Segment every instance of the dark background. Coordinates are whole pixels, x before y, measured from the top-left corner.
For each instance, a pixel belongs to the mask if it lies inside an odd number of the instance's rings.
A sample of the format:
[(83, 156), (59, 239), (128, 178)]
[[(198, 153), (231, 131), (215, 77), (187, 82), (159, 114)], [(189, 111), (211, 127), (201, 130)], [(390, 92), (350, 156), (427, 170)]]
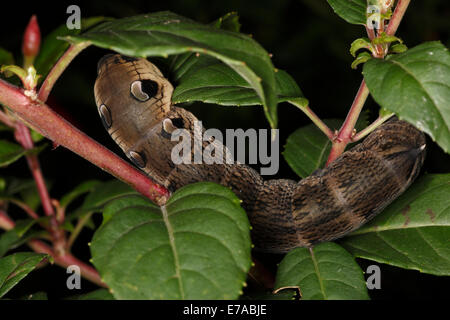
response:
[[(13, 52), (19, 61), (22, 33), (32, 14), (36, 14), (43, 36), (65, 22), (68, 16), (66, 12), (68, 4), (80, 5), (82, 17), (102, 15), (117, 18), (155, 11), (168, 10), (204, 23), (210, 22), (231, 11), (237, 11), (242, 25), (241, 31), (250, 34), (269, 52), (273, 54), (272, 61), (276, 67), (287, 71), (298, 83), (313, 110), (323, 118), (344, 118), (351, 104), (362, 78), (361, 69), (353, 70), (349, 67), (353, 59), (349, 52), (350, 43), (356, 38), (366, 36), (363, 26), (350, 25), (335, 15), (325, 0), (233, 0), (229, 1), (181, 0), (145, 1), (128, 0), (122, 1), (111, 1), (67, 2), (62, 1), (47, 3), (40, 1), (28, 3), (10, 1), (1, 4), (0, 35), (0, 46)], [(91, 47), (77, 57), (58, 81), (49, 100), (51, 106), (79, 128), (117, 153), (121, 154), (102, 126), (95, 107), (93, 92), (97, 61), (107, 51)], [(397, 34), (410, 48), (425, 41), (440, 40), (449, 48), (450, 42), (450, 4), (448, 0), (412, 1)], [(44, 176), (52, 182), (51, 197), (59, 198), (85, 179), (110, 179), (109, 175), (64, 148), (48, 149), (40, 155)], [(406, 298), (444, 298), (450, 282), (448, 278), (436, 277), (381, 264), (382, 272), (382, 289), (369, 292), (374, 299)], [(260, 107), (245, 107), (237, 108), (198, 104), (189, 107), (204, 123), (205, 127), (232, 128), (263, 128), (268, 126)], [(51, 299), (73, 294), (65, 288), (66, 271), (54, 265), (34, 272), (10, 293), (17, 298), (23, 294), (38, 291), (47, 291)], [(279, 104), (280, 141), (283, 146), (287, 136), (297, 128), (310, 122), (299, 110), (287, 104)], [(424, 171), (432, 173), (450, 172), (450, 157), (430, 141)], [(20, 161), (7, 168), (0, 170), (0, 176), (30, 177), (25, 161)], [(87, 230), (81, 237), (74, 249), (76, 254), (88, 260), (89, 252), (86, 244), (92, 235)], [(294, 174), (280, 158), (281, 166), (278, 177), (295, 178)], [(378, 107), (370, 98), (366, 104), (368, 115), (372, 119), (376, 118)], [(265, 257), (269, 266), (273, 267), (280, 257)], [(83, 292), (96, 288), (83, 280)], [(363, 270), (371, 263), (361, 260)]]

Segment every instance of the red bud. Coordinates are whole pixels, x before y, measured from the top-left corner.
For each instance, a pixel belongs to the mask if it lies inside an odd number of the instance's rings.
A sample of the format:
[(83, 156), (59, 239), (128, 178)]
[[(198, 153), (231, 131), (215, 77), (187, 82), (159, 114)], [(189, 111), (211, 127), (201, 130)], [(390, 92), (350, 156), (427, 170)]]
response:
[(33, 15), (30, 20), (25, 30), (22, 46), (22, 52), (25, 57), (30, 57), (34, 58), (39, 53), (41, 37), (39, 26), (37, 20), (36, 15)]

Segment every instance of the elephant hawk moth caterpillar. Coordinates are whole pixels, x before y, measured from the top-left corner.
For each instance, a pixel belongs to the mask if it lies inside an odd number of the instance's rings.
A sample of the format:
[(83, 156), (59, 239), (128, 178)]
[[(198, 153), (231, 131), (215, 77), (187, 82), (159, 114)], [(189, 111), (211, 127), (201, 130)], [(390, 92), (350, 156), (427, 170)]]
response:
[[(418, 175), (425, 157), (425, 135), (407, 122), (398, 120), (388, 121), (375, 130), (359, 144), (345, 152), (327, 167), (298, 182), (286, 179), (265, 180), (253, 169), (243, 164), (173, 164), (170, 153), (177, 142), (171, 141), (171, 134), (178, 128), (187, 129), (194, 137), (194, 123), (198, 119), (190, 112), (171, 103), (173, 87), (156, 66), (145, 59), (130, 58), (117, 54), (108, 54), (98, 62), (98, 75), (94, 89), (97, 108), (105, 128), (131, 161), (158, 183), (173, 191), (185, 185), (200, 181), (212, 181), (230, 187), (242, 201), (252, 226), (252, 240), (256, 248), (270, 252), (286, 252), (295, 247), (310, 247), (317, 243), (337, 239), (358, 228), (371, 219), (407, 189)], [(203, 149), (210, 143), (222, 143), (216, 141), (203, 143)]]

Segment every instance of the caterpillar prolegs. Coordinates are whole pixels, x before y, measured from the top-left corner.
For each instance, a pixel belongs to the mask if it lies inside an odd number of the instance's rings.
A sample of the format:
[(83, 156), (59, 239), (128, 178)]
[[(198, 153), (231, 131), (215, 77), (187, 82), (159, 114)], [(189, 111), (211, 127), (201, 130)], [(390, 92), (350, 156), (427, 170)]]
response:
[[(256, 248), (271, 252), (286, 252), (295, 247), (309, 247), (317, 243), (336, 239), (361, 226), (372, 218), (408, 188), (417, 176), (423, 163), (425, 155), (425, 135), (407, 122), (396, 120), (387, 122), (375, 130), (361, 143), (344, 153), (327, 167), (298, 182), (286, 179), (264, 180), (254, 169), (242, 164), (174, 164), (171, 159), (172, 148), (179, 142), (171, 141), (171, 134), (178, 128), (187, 129), (194, 137), (194, 123), (197, 119), (192, 113), (173, 105), (171, 100), (173, 88), (170, 83), (154, 65), (145, 59), (131, 58), (116, 54), (102, 57), (98, 65), (98, 75), (95, 85), (95, 100), (103, 123), (108, 132), (133, 163), (156, 181), (172, 191), (188, 184), (200, 181), (212, 181), (230, 187), (242, 201), (252, 226), (252, 239)], [(220, 145), (220, 141), (205, 141), (203, 149), (213, 142)]]

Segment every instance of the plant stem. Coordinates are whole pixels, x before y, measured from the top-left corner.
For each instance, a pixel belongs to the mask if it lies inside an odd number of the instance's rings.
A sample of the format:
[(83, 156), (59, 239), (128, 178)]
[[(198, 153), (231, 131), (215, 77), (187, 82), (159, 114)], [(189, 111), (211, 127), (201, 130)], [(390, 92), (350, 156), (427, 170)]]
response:
[(369, 94), (369, 91), (366, 84), (364, 80), (362, 80), (361, 84), (350, 109), (344, 122), (337, 136), (333, 142), (332, 148), (328, 157), (326, 165), (327, 166), (339, 156), (344, 151), (346, 146), (352, 139), (354, 127), (358, 119), (360, 113)]
[(307, 107), (301, 107), (300, 108), (310, 119), (330, 140), (334, 140), (334, 132), (317, 116), (308, 105)]
[(0, 121), (9, 127), (14, 128), (15, 125), (13, 120), (4, 112), (1, 109), (0, 111)]
[[(44, 211), (47, 216), (54, 216), (54, 209), (51, 203), (51, 200), (44, 180), (40, 166), (39, 160), (35, 154), (30, 153), (26, 155), (27, 162), (36, 184), (37, 188), (42, 204)], [(30, 150), (34, 148), (34, 143), (33, 143), (29, 129), (21, 122), (16, 122), (16, 135), (18, 142), (20, 142), (23, 148), (27, 150)]]
[(22, 90), (0, 79), (0, 102), (10, 108), (19, 118), (35, 128), (41, 134), (58, 144), (69, 149), (119, 179), (130, 185), (136, 190), (160, 206), (165, 203), (169, 197), (169, 193), (167, 189), (155, 183), (148, 177), (136, 169), (128, 163), (86, 135), (50, 109), (46, 104), (33, 101), (23, 94)]
[[(53, 241), (53, 246), (58, 254), (64, 254), (65, 248), (65, 240), (64, 231), (59, 226), (48, 190), (45, 183), (38, 158), (36, 154), (30, 153), (26, 155), (26, 157), (29, 168), (35, 181), (39, 196), (46, 216), (50, 217), (50, 225), (49, 232), (51, 233)], [(15, 135), (17, 141), (21, 143), (22, 147), (27, 150), (30, 150), (34, 148), (34, 144), (32, 140), (29, 128), (19, 121), (17, 121)]]
[(53, 67), (44, 81), (40, 88), (38, 95), (38, 100), (43, 102), (47, 101), (47, 99), (55, 83), (60, 76), (70, 63), (79, 53), (91, 44), (88, 42), (83, 42), (70, 46)]
[[(326, 165), (327, 166), (343, 153), (347, 144), (352, 141), (353, 130), (360, 113), (368, 96), (369, 92), (364, 80), (363, 80), (357, 93), (346, 119), (333, 143)], [(397, 30), (407, 8), (411, 0), (398, 0), (397, 5), (386, 29), (386, 35), (394, 35)], [(369, 126), (372, 131), (379, 125), (382, 123), (381, 119), (377, 119), (374, 123)], [(366, 27), (370, 39), (374, 38), (373, 30), (371, 31)], [(353, 139), (357, 136), (360, 138), (369, 132), (366, 131), (363, 135), (356, 135)], [(383, 56), (377, 58), (385, 58)]]
[(67, 242), (67, 247), (70, 249), (81, 231), (85, 225), (89, 220), (92, 215), (92, 213), (88, 213), (90, 214), (87, 214), (78, 219), (78, 221), (74, 229), (71, 233), (69, 238)]
[(364, 129), (359, 132), (352, 138), (352, 142), (355, 142), (360, 140), (369, 134), (373, 131), (379, 126), (393, 116), (395, 114), (392, 114), (380, 117), (379, 117), (371, 124)]
[(394, 35), (396, 32), (405, 13), (410, 2), (410, 0), (398, 0), (398, 2), (396, 6), (392, 16), (386, 29), (386, 34), (389, 35)]
[(59, 255), (54, 252), (50, 246), (39, 240), (29, 240), (28, 244), (35, 252), (40, 253), (44, 253), (52, 256), (56, 264), (62, 267), (67, 268), (68, 266), (75, 265), (79, 267), (82, 276), (88, 280), (102, 287), (107, 287), (105, 283), (101, 280), (100, 276), (96, 270), (91, 266), (83, 262), (71, 254), (70, 253), (66, 253), (62, 255)]
[(375, 32), (373, 28), (368, 28), (366, 25), (366, 31), (370, 40), (373, 40), (375, 37)]
[(353, 130), (366, 100), (369, 94), (368, 87), (363, 79), (359, 88), (351, 107), (343, 124), (339, 132), (337, 139), (344, 141), (349, 142), (353, 133)]
[(22, 202), (15, 199), (7, 199), (12, 203), (13, 203), (19, 207), (27, 213), (30, 217), (34, 219), (38, 219), (39, 217), (29, 206)]

